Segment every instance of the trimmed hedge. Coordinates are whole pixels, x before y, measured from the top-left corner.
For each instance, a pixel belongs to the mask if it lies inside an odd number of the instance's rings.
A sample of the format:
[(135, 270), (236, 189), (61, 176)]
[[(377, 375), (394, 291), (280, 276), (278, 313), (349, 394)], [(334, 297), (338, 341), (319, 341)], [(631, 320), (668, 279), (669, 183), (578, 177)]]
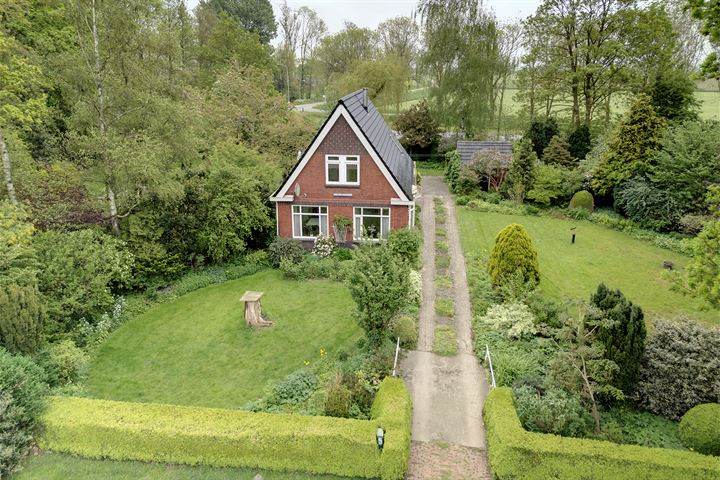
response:
[[(43, 419), (45, 434), (40, 443), (41, 448), (85, 457), (230, 467), (244, 467), (395, 480), (403, 478), (409, 457), (411, 401), (406, 386), (401, 379), (388, 378), (382, 383), (372, 408), (373, 420), (359, 420), (327, 417), (261, 413), (185, 406), (134, 403), (71, 397), (54, 397)], [(379, 425), (386, 430), (384, 451), (377, 448), (375, 434)]]
[(616, 444), (604, 441), (563, 437), (547, 434), (529, 432), (523, 429), (517, 415), (510, 388), (501, 387), (492, 390), (485, 401), (484, 413), (490, 465), (496, 479), (542, 479), (573, 480), (581, 478), (585, 480), (603, 479), (624, 480), (683, 480), (690, 479), (699, 480), (720, 478), (720, 459), (692, 452)]
[(679, 427), (680, 436), (685, 446), (703, 454), (720, 456), (720, 404), (714, 403), (707, 403), (698, 405), (689, 410), (682, 418)]

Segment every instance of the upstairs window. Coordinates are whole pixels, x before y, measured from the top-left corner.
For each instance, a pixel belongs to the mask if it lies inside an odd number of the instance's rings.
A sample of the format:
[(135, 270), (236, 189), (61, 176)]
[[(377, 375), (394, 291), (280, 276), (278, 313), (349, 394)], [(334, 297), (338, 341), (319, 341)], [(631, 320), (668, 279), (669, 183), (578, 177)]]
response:
[(355, 186), (359, 185), (359, 156), (335, 155), (326, 155), (326, 184), (331, 185), (350, 185)]
[(313, 239), (319, 236), (328, 234), (328, 213), (327, 206), (315, 206), (293, 205), (293, 238)]

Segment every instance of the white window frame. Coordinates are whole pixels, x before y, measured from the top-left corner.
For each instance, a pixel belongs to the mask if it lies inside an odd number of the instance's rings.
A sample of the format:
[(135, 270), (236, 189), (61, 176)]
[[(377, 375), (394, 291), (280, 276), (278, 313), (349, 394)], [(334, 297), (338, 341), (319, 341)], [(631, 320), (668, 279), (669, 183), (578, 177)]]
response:
[[(317, 215), (319, 224), (319, 231), (320, 235), (328, 235), (328, 207), (324, 205), (292, 205), (291, 214), (292, 228), (293, 238), (303, 240), (314, 240), (318, 237), (312, 236), (303, 236), (301, 232), (296, 232), (296, 224), (295, 220), (296, 216), (301, 216)], [(314, 214), (302, 213), (302, 207), (309, 208), (318, 208), (318, 214)]]
[[(370, 240), (378, 242), (386, 239), (392, 229), (391, 225), (392, 213), (390, 207), (353, 207), (353, 241)], [(358, 219), (360, 219), (359, 226), (364, 227), (364, 223), (363, 218), (366, 217), (380, 218), (380, 223), (381, 229), (378, 238), (366, 238), (362, 237), (364, 228), (357, 228), (358, 223)], [(365, 209), (380, 209), (380, 215), (364, 214)], [(387, 231), (383, 232), (383, 219), (387, 217)], [(387, 210), (386, 214), (382, 213)]]
[[(360, 186), (360, 155), (325, 155), (325, 168), (326, 184), (334, 186)], [(353, 182), (347, 181), (347, 165), (355, 165), (357, 168), (357, 181)], [(329, 165), (338, 165), (339, 171), (339, 181), (331, 181), (329, 178)]]

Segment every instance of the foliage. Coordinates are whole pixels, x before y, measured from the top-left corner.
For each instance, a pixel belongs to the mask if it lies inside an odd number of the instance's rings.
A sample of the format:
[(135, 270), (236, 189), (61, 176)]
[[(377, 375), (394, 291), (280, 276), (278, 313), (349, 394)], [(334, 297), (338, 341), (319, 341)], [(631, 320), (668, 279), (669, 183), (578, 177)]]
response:
[(641, 227), (662, 231), (671, 229), (677, 222), (679, 215), (679, 207), (675, 202), (671, 193), (665, 190), (661, 190), (642, 177), (635, 177), (616, 189), (614, 193), (616, 210), (625, 213), (630, 219)]
[(435, 298), (435, 311), (438, 316), (445, 317), (454, 317), (454, 301), (450, 298)]
[(655, 156), (655, 166), (651, 175), (653, 184), (672, 198), (678, 209), (683, 212), (703, 213), (707, 184), (720, 183), (720, 171), (717, 167), (720, 157), (720, 121), (694, 121), (672, 126), (663, 139), (662, 148)]
[(393, 337), (399, 337), (401, 344), (406, 348), (414, 348), (418, 338), (418, 327), (416, 318), (413, 316), (405, 314), (401, 314), (392, 319), (390, 327)]
[(445, 154), (446, 167), (444, 175), (450, 191), (455, 192), (461, 169), (461, 158), (459, 153), (457, 150), (453, 150)]
[(513, 390), (513, 393), (519, 419), (525, 429), (529, 431), (555, 434), (570, 437), (582, 437), (589, 428), (592, 421), (581, 402), (580, 398), (557, 388), (550, 388), (541, 392), (531, 387), (525, 386)]
[(569, 151), (570, 144), (557, 134), (550, 139), (547, 147), (543, 150), (542, 159), (543, 163), (550, 165), (558, 165), (571, 168), (577, 165), (576, 161)]
[(14, 205), (8, 201), (0, 201), (0, 284), (9, 283), (34, 284), (37, 265), (35, 251), (32, 245), (32, 240), (35, 229), (29, 219), (28, 212), (20, 206)]
[(676, 69), (670, 69), (659, 72), (658, 73), (653, 84), (648, 92), (653, 106), (658, 115), (672, 122), (681, 122), (697, 119), (697, 111), (699, 104), (695, 96), (695, 84), (682, 70)]
[(634, 396), (639, 405), (644, 409), (671, 419), (678, 419), (688, 410), (699, 403), (720, 402), (720, 332), (716, 329), (709, 329), (689, 320), (685, 320), (681, 323), (658, 319), (654, 324), (654, 333), (647, 338), (646, 347)]
[(357, 318), (360, 324), (365, 331), (371, 346), (376, 347), (380, 345), (388, 330), (388, 322), (400, 309), (405, 303), (407, 294), (409, 290), (408, 267), (394, 255), (386, 245), (375, 247), (371, 245), (363, 248), (357, 254), (357, 260), (354, 271), (350, 274), (349, 287), (351, 295), (357, 306)]
[(263, 44), (268, 44), (275, 36), (277, 27), (274, 16), (272, 6), (268, 0), (209, 0), (208, 5), (216, 11), (225, 13), (232, 17), (245, 30), (257, 34)]
[(352, 397), (350, 390), (341, 382), (342, 378), (340, 375), (336, 375), (328, 384), (325, 391), (324, 408), (325, 415), (333, 417), (348, 417), (350, 412)]
[(43, 324), (46, 314), (42, 299), (36, 285), (19, 285), (15, 283), (4, 284), (0, 290), (0, 346), (13, 353), (29, 354), (35, 351), (40, 343), (43, 331)]
[(298, 241), (287, 237), (276, 237), (268, 247), (268, 258), (272, 266), (276, 268), (279, 267), (282, 260), (286, 260), (293, 264), (297, 264), (301, 262), (306, 253), (306, 251)]
[(508, 155), (495, 150), (479, 150), (472, 157), (469, 169), (474, 172), (478, 179), (477, 183), (478, 187), (481, 179), (487, 179), (488, 190), (492, 190), (497, 191), (503, 184), (508, 171), (508, 167), (511, 162), (511, 157)]
[(44, 408), (47, 391), (42, 370), (26, 357), (11, 355), (0, 347), (0, 425), (2, 425), (2, 435), (0, 435), (0, 476), (5, 477), (14, 472), (20, 461), (29, 451), (38, 426), (38, 419)]
[(539, 265), (537, 258), (537, 252), (534, 247), (532, 240), (523, 226), (518, 224), (511, 224), (500, 231), (497, 236), (488, 263), (488, 271), (492, 278), (493, 285), (500, 285), (506, 282), (508, 277), (517, 271), (521, 271), (525, 282), (536, 284), (540, 281)]
[(326, 258), (332, 255), (336, 247), (336, 243), (334, 237), (327, 235), (319, 235), (314, 242), (313, 250), (313, 254), (321, 258)]
[(42, 367), (47, 376), (50, 386), (63, 386), (77, 383), (84, 379), (88, 371), (89, 365), (89, 359), (88, 354), (76, 346), (72, 340), (64, 340), (48, 345), (38, 354), (36, 362)]
[(549, 205), (556, 202), (565, 201), (581, 188), (582, 181), (581, 174), (577, 169), (573, 170), (555, 165), (542, 164), (538, 167), (535, 180), (532, 189), (528, 192), (527, 197), (536, 202), (545, 205)]
[(667, 448), (681, 450), (685, 449), (679, 435), (677, 422), (665, 418), (646, 411), (633, 409), (630, 405), (626, 404), (610, 408), (603, 412), (603, 432), (599, 434), (591, 434), (590, 438), (602, 439), (621, 444), (630, 444), (650, 447)]
[(439, 127), (430, 110), (430, 106), (425, 98), (422, 101), (412, 106), (407, 110), (398, 115), (395, 123), (397, 131), (401, 134), (400, 142), (407, 151), (411, 154), (431, 154), (436, 150), (440, 140)]
[(482, 323), (510, 338), (519, 338), (538, 333), (535, 324), (535, 317), (528, 307), (523, 303), (504, 303), (491, 306), (485, 315), (479, 319)]
[(720, 404), (714, 403), (696, 405), (683, 415), (679, 427), (680, 434), (684, 444), (689, 448), (700, 453), (711, 455), (720, 456)]
[(387, 242), (387, 246), (394, 255), (411, 267), (417, 267), (420, 257), (420, 250), (422, 242), (421, 229), (403, 228), (405, 229), (392, 230), (389, 235)]
[(599, 194), (604, 195), (611, 193), (614, 188), (621, 185), (635, 176), (646, 174), (651, 170), (654, 163), (654, 156), (662, 147), (662, 140), (666, 124), (665, 120), (656, 113), (647, 95), (639, 94), (634, 100), (630, 108), (614, 131), (608, 143), (608, 151), (595, 173), (593, 181), (593, 187)]
[(569, 209), (581, 209), (587, 212), (592, 213), (594, 209), (594, 200), (592, 194), (586, 190), (582, 190), (575, 193), (571, 199), (569, 205)]
[(532, 148), (532, 143), (526, 138), (515, 144), (513, 148), (512, 160), (509, 168), (507, 174), (506, 182), (508, 186), (508, 191), (512, 199), (518, 203), (522, 203), (527, 193), (532, 187), (535, 180), (537, 165), (537, 156)]
[(65, 233), (49, 231), (37, 235), (35, 242), (38, 253), (38, 258), (44, 267), (38, 274), (39, 287), (46, 300), (49, 317), (51, 321), (45, 330), (50, 333), (69, 332), (81, 318), (94, 319), (112, 306), (115, 300), (112, 291), (114, 286), (122, 285), (129, 280), (133, 257), (125, 248), (124, 243), (110, 236), (95, 230), (86, 229)]
[(584, 160), (592, 148), (592, 137), (589, 126), (585, 124), (580, 124), (572, 130), (568, 137), (567, 141), (569, 145), (568, 150), (573, 158), (577, 159), (579, 161)]
[(613, 385), (627, 394), (631, 393), (635, 386), (637, 379), (641, 360), (645, 350), (646, 329), (644, 314), (640, 307), (627, 300), (620, 290), (611, 290), (602, 282), (591, 297), (591, 303), (599, 310), (599, 314), (606, 320), (611, 320), (612, 324), (602, 323), (597, 333), (597, 338), (604, 346), (604, 357), (617, 365), (618, 369), (613, 379)]
[[(220, 467), (245, 466), (275, 470), (293, 470), (311, 474), (328, 473), (347, 476), (400, 480), (405, 472), (409, 450), (409, 397), (402, 381), (391, 378), (383, 383), (373, 406), (373, 420), (356, 420), (285, 414), (273, 414), (143, 403), (132, 403), (56, 396), (42, 419), (47, 431), (41, 442), (42, 448), (92, 458), (102, 457), (111, 459), (211, 465)], [(387, 447), (379, 454), (375, 441), (375, 430), (379, 423), (386, 431)], [(143, 425), (143, 429), (132, 428), (133, 423)], [(179, 441), (184, 448), (176, 448)]]
[(720, 219), (706, 224), (703, 229), (693, 242), (694, 257), (688, 268), (688, 280), (690, 287), (695, 294), (705, 299), (714, 306), (720, 306)]
[(532, 143), (533, 149), (538, 158), (541, 158), (545, 150), (550, 143), (552, 138), (559, 134), (559, 128), (555, 118), (547, 117), (545, 118), (533, 120), (529, 126), (528, 130), (525, 134), (525, 138), (529, 140)]
[(631, 480), (639, 478), (650, 480), (682, 480), (690, 478), (713, 479), (720, 466), (717, 459), (692, 452), (624, 445), (604, 441), (570, 438), (524, 431), (513, 404), (512, 391), (508, 388), (497, 388), (490, 391), (484, 405), (483, 418), (486, 427), (490, 468), (498, 478), (522, 478), (530, 480), (553, 478), (560, 480), (570, 480), (580, 478), (595, 480), (610, 478), (621, 480)]
[(366, 87), (369, 98), (375, 103), (382, 105), (394, 106), (397, 112), (404, 95), (407, 90), (409, 72), (408, 67), (404, 59), (390, 55), (379, 58), (359, 60), (349, 64), (349, 69), (342, 75), (332, 80), (327, 89), (330, 98), (339, 98), (349, 93)]
[(452, 356), (456, 355), (458, 350), (456, 333), (454, 327), (447, 325), (439, 325), (435, 327), (433, 342), (433, 352), (442, 356)]

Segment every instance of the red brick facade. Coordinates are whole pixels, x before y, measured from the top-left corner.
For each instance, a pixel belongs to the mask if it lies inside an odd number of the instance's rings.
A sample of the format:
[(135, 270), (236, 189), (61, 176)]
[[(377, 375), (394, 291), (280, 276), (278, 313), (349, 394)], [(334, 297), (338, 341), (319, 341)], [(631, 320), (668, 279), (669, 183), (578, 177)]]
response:
[[(391, 199), (399, 197), (343, 116), (339, 116), (337, 120), (287, 191), (286, 195), (295, 197), (293, 202), (277, 202), (277, 232), (279, 236), (293, 237), (292, 205), (328, 206), (328, 215), (329, 233), (333, 235), (332, 224), (335, 216), (343, 216), (353, 220), (353, 207), (381, 207), (390, 208), (390, 229), (399, 229), (409, 225), (409, 207), (405, 205), (391, 205)], [(326, 184), (325, 155), (359, 155), (359, 186), (335, 186)], [(347, 241), (352, 241), (352, 226), (347, 237)], [(294, 195), (298, 184), (300, 195)]]

